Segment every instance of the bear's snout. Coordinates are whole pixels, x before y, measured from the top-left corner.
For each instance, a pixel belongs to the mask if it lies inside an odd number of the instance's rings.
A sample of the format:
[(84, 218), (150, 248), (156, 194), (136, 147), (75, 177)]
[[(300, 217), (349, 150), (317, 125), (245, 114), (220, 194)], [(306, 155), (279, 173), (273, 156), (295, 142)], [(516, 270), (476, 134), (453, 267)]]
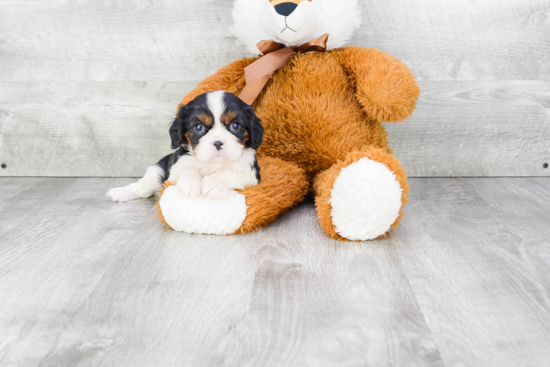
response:
[(293, 13), (296, 8), (297, 8), (297, 4), (290, 2), (285, 2), (279, 4), (274, 7), (277, 13), (286, 17)]

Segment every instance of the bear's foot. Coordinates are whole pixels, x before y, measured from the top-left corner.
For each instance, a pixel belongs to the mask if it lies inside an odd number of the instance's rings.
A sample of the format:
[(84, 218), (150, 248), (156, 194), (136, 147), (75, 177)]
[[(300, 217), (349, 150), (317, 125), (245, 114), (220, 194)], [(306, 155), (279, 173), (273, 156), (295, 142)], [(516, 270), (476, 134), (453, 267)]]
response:
[(317, 210), (322, 227), (333, 238), (358, 241), (375, 239), (386, 234), (391, 228), (395, 227), (401, 216), (401, 210), (406, 200), (405, 196), (408, 190), (405, 174), (398, 161), (388, 153), (374, 149), (366, 153), (355, 152), (347, 156), (345, 160), (337, 163), (327, 170), (317, 176), (315, 182)]
[(158, 202), (159, 214), (163, 221), (170, 227), (175, 230), (190, 233), (223, 235), (233, 233), (241, 227), (247, 215), (247, 208), (246, 199), (244, 195), (235, 191), (231, 190), (227, 198), (220, 200), (216, 200), (202, 196), (190, 197), (192, 196), (182, 194), (176, 185), (168, 183), (165, 187)]
[(331, 215), (335, 230), (341, 237), (352, 240), (367, 240), (374, 239), (386, 233), (397, 219), (402, 205), (402, 190), (394, 174), (382, 164), (363, 157), (358, 161), (351, 164), (342, 169), (335, 181), (329, 201), (332, 207)]
[(205, 196), (191, 197), (182, 194), (173, 183), (167, 183), (157, 203), (158, 214), (161, 221), (174, 230), (190, 233), (211, 234), (223, 235), (228, 234), (247, 233), (257, 230), (275, 220), (279, 215), (302, 201), (309, 188), (309, 184), (304, 170), (292, 163), (275, 158), (262, 157), (257, 159), (261, 169), (261, 178), (258, 185), (249, 187), (241, 191), (229, 190), (229, 197), (216, 200)]

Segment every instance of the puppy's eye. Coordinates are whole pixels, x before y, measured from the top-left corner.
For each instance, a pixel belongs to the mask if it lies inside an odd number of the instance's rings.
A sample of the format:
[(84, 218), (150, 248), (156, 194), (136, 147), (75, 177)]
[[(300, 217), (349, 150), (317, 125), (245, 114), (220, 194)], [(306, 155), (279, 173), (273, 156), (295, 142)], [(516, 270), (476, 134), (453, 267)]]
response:
[(194, 128), (195, 132), (200, 133), (204, 132), (205, 128), (206, 127), (202, 124), (196, 124)]
[(239, 131), (239, 130), (241, 127), (241, 125), (237, 122), (232, 122), (229, 126), (229, 130), (233, 132)]

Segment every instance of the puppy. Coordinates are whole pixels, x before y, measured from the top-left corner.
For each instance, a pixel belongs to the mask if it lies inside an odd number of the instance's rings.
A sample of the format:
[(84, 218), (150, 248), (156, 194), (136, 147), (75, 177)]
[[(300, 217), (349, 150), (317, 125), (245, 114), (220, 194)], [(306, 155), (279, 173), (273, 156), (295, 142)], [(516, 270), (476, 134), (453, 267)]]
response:
[(219, 200), (227, 198), (231, 189), (241, 189), (258, 184), (260, 177), (260, 169), (255, 157), (256, 151), (262, 142), (264, 130), (260, 121), (254, 113), (253, 107), (245, 103), (233, 94), (222, 91), (215, 91), (200, 95), (187, 105), (181, 105), (177, 115), (169, 130), (172, 142), (172, 148), (177, 150), (146, 170), (145, 176), (136, 182), (126, 186), (109, 190), (106, 196), (115, 202), (125, 202), (136, 199), (149, 197), (161, 189), (165, 181), (175, 182), (178, 189), (182, 194), (192, 197), (202, 196)]

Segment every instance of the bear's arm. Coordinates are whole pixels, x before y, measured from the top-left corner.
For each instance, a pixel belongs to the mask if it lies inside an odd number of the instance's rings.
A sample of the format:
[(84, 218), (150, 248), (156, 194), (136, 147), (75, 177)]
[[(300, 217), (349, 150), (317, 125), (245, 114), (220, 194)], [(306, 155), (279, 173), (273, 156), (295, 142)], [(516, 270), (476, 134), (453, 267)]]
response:
[(376, 49), (368, 49), (357, 47), (349, 47), (342, 50), (339, 54), (341, 64), (348, 74), (356, 90), (356, 97), (370, 116), (375, 117), (382, 122), (400, 122), (410, 116), (415, 108), (420, 91), (409, 68), (394, 57)]
[(218, 90), (222, 90), (233, 93), (238, 95), (241, 92), (245, 85), (245, 80), (244, 69), (258, 58), (242, 58), (244, 59), (234, 61), (219, 70), (199, 83), (196, 88), (184, 97), (180, 104), (187, 104), (199, 95), (208, 92)]

